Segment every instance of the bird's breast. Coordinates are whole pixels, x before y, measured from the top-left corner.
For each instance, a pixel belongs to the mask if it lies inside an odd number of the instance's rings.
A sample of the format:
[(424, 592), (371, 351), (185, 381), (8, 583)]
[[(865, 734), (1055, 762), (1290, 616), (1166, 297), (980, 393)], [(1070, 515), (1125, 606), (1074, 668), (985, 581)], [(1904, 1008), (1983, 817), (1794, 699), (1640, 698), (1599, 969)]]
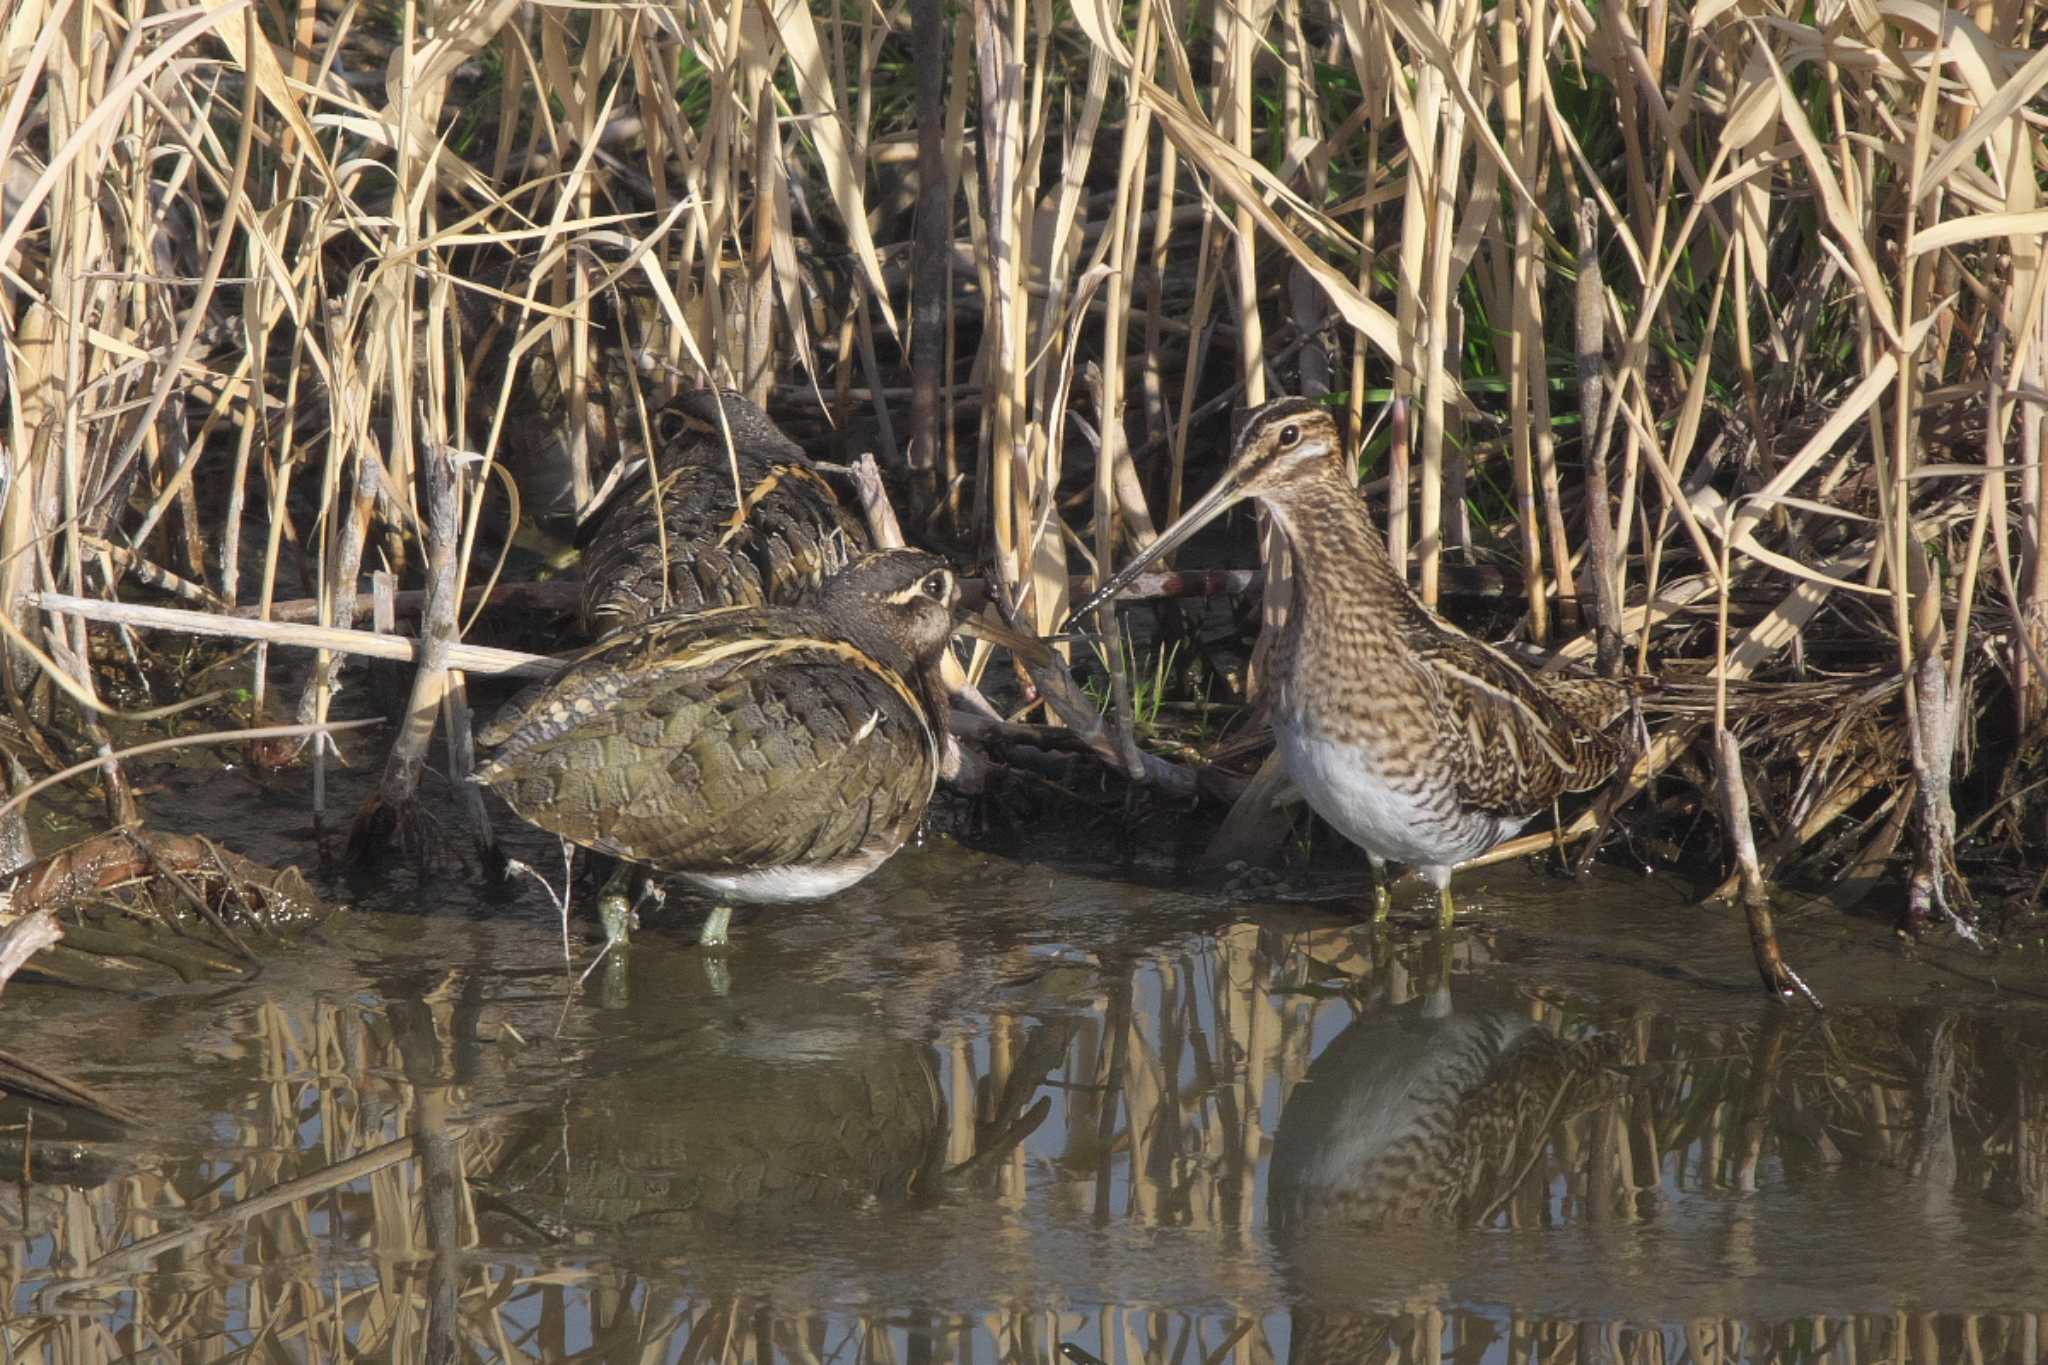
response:
[(1443, 849), (1446, 819), (1456, 813), (1434, 798), (1430, 786), (1372, 742), (1358, 736), (1347, 737), (1318, 728), (1310, 719), (1275, 714), (1275, 741), (1289, 777), (1313, 810), (1343, 835), (1375, 857), (1407, 863), (1437, 864), (1446, 861)]
[(803, 902), (829, 898), (866, 878), (894, 853), (898, 845), (894, 839), (882, 839), (848, 857), (822, 863), (800, 863), (725, 872), (684, 872), (684, 879), (716, 896), (744, 903), (778, 903)]

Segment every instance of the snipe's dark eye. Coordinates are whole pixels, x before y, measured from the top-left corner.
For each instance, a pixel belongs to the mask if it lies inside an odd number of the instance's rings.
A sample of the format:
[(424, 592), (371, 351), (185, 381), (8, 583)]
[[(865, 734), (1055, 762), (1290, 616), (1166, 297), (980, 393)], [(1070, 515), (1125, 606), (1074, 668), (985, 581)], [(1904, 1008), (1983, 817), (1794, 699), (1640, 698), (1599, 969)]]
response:
[(1278, 436), (1278, 447), (1283, 450), (1291, 448), (1299, 443), (1301, 438), (1301, 430), (1298, 425), (1290, 423), (1282, 428)]
[(949, 599), (951, 591), (950, 575), (942, 571), (931, 574), (922, 584), (922, 589), (925, 594), (935, 600), (944, 602)]
[(654, 434), (658, 442), (667, 445), (679, 444), (689, 431), (688, 419), (680, 412), (666, 408), (655, 413), (653, 421)]

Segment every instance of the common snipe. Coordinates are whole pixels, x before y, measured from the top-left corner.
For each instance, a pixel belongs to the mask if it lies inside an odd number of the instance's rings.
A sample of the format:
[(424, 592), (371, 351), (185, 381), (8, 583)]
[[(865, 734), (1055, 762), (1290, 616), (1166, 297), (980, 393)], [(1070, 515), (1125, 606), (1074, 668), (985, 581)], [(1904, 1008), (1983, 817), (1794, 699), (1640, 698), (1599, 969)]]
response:
[(736, 605), (787, 604), (815, 588), (869, 544), (865, 530), (794, 442), (759, 407), (735, 391), (688, 390), (654, 414), (654, 478), (628, 477), (585, 519), (575, 541), (583, 553), (585, 626), (598, 639), (664, 611)]
[[(702, 940), (709, 946), (724, 943), (732, 905), (827, 898), (865, 878), (898, 850), (923, 818), (939, 771), (948, 697), (938, 667), (956, 627), (959, 582), (943, 560), (921, 551), (892, 550), (864, 554), (832, 577), (811, 605), (732, 607), (657, 617), (615, 633), (515, 700), (478, 734), (495, 752), (476, 774), (526, 820), (571, 842), (686, 879), (718, 899)], [(1014, 649), (1037, 650), (1037, 644), (975, 622), (961, 627)], [(626, 920), (616, 878), (604, 906), (608, 929)]]
[(1497, 1009), (1468, 1014), (1451, 1012), (1446, 991), (1407, 1007), (1363, 1012), (1318, 1055), (1282, 1109), (1272, 1151), (1268, 1199), (1269, 1223), (1282, 1238), (1315, 1228), (1383, 1229), (1402, 1226), (1470, 1226), (1488, 1219), (1530, 1179), (1544, 1148), (1565, 1139), (1568, 1123), (1619, 1086), (1617, 1064), (1627, 1036), (1601, 1032), (1579, 1040), (1563, 1040), (1513, 1009)]
[(1148, 564), (1241, 499), (1256, 498), (1281, 528), (1294, 557), (1294, 604), (1270, 660), (1269, 704), (1277, 748), (1289, 777), (1314, 811), (1367, 853), (1377, 876), (1376, 918), (1388, 913), (1385, 862), (1415, 864), (1439, 891), (1440, 924), (1447, 929), (1455, 911), (1448, 884), (1453, 866), (1490, 850), (1564, 792), (1592, 789), (1612, 775), (1629, 750), (1621, 720), (1630, 712), (1631, 685), (1618, 680), (1532, 676), (1505, 655), (1441, 620), (1418, 600), (1388, 555), (1353, 482), (1339, 433), (1330, 414), (1307, 400), (1282, 397), (1250, 414), (1223, 479), (1133, 562), (1075, 610), (1078, 616), (1116, 595)]

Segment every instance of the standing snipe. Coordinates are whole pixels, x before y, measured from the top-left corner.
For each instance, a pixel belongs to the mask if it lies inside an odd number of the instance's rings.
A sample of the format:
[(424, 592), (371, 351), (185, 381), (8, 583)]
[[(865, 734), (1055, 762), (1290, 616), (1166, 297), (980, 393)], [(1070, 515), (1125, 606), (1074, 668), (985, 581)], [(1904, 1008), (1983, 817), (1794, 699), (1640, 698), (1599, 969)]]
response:
[(787, 604), (817, 587), (868, 545), (868, 535), (799, 448), (760, 407), (734, 391), (687, 390), (654, 415), (653, 479), (629, 476), (585, 519), (575, 541), (583, 553), (585, 626), (598, 639), (664, 611), (736, 605)]
[(1328, 412), (1301, 398), (1281, 398), (1250, 414), (1221, 482), (1158, 538), (1142, 556), (1075, 610), (1077, 615), (1114, 596), (1145, 566), (1244, 497), (1257, 498), (1283, 532), (1294, 556), (1294, 605), (1270, 661), (1270, 707), (1276, 743), (1287, 774), (1314, 811), (1367, 853), (1378, 877), (1376, 918), (1389, 909), (1384, 863), (1415, 864), (1439, 890), (1441, 925), (1448, 928), (1455, 910), (1448, 883), (1453, 866), (1490, 850), (1564, 792), (1591, 789), (1610, 777), (1629, 750), (1620, 720), (1630, 712), (1631, 685), (1617, 680), (1533, 677), (1503, 654), (1441, 620), (1415, 597), (1387, 553), (1356, 490), (1336, 425)]
[[(680, 876), (719, 898), (702, 941), (723, 944), (733, 904), (805, 901), (831, 896), (866, 877), (899, 849), (925, 814), (939, 770), (947, 701), (938, 666), (957, 625), (958, 579), (939, 557), (911, 549), (863, 554), (832, 578), (809, 606), (737, 606), (655, 618), (614, 633), (513, 702), (478, 734), (496, 752), (476, 773), (526, 820), (575, 844)], [(1015, 650), (1039, 646), (979, 623), (962, 626)], [(603, 916), (615, 936), (627, 919), (621, 897)]]

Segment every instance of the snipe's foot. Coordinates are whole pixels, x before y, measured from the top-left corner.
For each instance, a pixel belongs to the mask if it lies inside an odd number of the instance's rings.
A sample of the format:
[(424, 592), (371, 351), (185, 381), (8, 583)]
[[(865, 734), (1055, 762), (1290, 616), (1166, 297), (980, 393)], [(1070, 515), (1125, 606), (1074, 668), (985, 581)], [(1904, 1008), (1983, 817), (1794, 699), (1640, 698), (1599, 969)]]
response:
[(729, 946), (730, 927), (733, 907), (721, 905), (714, 908), (707, 919), (700, 937), (700, 947), (708, 949), (723, 949)]
[(1372, 921), (1375, 925), (1383, 925), (1388, 922), (1392, 906), (1392, 901), (1390, 889), (1383, 878), (1376, 880), (1374, 890), (1374, 907)]
[(634, 873), (629, 865), (621, 864), (612, 874), (600, 895), (597, 906), (598, 917), (604, 929), (608, 948), (623, 948), (629, 945), (631, 930), (638, 927), (636, 903), (629, 899)]
[(629, 946), (631, 930), (638, 927), (638, 917), (623, 894), (607, 890), (599, 900), (597, 910), (609, 947), (623, 948)]

